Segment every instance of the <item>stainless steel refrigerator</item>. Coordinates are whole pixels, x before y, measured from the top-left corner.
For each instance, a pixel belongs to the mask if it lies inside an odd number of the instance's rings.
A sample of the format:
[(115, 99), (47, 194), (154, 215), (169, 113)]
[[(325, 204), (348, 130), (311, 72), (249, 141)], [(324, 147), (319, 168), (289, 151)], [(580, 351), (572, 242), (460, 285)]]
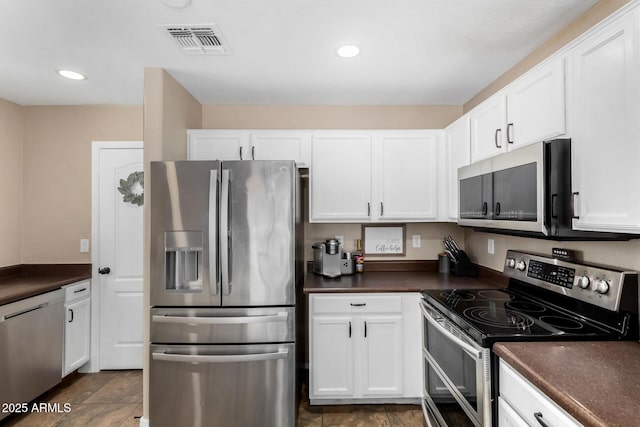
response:
[(178, 161), (174, 162), (151, 162), (149, 186), (151, 198), (150, 333), (150, 423), (153, 427), (168, 426), (294, 426), (299, 387), (297, 377), (301, 342), (296, 343), (296, 337), (303, 329), (297, 324), (303, 317), (297, 312), (302, 284), (302, 230), (299, 177), (293, 161)]

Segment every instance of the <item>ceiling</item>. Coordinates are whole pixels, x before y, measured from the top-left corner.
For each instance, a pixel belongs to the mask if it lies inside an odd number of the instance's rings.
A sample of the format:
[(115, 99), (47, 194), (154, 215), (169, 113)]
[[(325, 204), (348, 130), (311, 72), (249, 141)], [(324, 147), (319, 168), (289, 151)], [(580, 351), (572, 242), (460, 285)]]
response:
[[(597, 2), (592, 0), (5, 0), (0, 3), (0, 98), (24, 105), (143, 104), (144, 67), (163, 67), (203, 105), (261, 104), (296, 105), (458, 105), (463, 104), (546, 40)], [(230, 52), (226, 54), (189, 55), (183, 52), (161, 25), (216, 24)], [(334, 51), (343, 44), (358, 44), (363, 52), (354, 59), (340, 59)], [(54, 71), (63, 67), (87, 74), (87, 81), (71, 81), (58, 76)], [(171, 7), (181, 3), (189, 3), (185, 8)]]

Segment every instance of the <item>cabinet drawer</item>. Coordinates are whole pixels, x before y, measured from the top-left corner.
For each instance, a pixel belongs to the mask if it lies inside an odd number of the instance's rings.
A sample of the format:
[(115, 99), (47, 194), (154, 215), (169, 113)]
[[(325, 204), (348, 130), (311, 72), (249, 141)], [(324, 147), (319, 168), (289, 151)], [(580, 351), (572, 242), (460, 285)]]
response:
[(535, 413), (549, 426), (564, 426), (569, 427), (581, 425), (547, 396), (525, 379), (503, 360), (500, 360), (500, 370), (499, 391), (500, 397), (510, 404), (520, 415), (524, 419), (531, 425), (539, 425)]
[(90, 286), (90, 280), (86, 280), (77, 282), (63, 287), (65, 291), (65, 302), (69, 302), (77, 299), (86, 298), (90, 296), (91, 289)]
[(355, 295), (351, 294), (344, 295), (340, 294), (335, 294), (331, 295), (311, 295), (311, 309), (313, 314), (328, 313), (402, 313), (402, 295), (390, 295), (386, 294), (382, 295), (362, 294)]

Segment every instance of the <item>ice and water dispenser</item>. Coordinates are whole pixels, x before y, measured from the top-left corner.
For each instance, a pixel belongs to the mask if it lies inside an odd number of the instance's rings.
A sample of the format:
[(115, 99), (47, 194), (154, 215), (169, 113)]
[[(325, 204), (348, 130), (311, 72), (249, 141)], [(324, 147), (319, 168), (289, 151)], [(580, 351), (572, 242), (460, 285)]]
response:
[(165, 234), (165, 287), (167, 291), (182, 292), (198, 292), (202, 291), (203, 281), (203, 233), (199, 231), (167, 231)]

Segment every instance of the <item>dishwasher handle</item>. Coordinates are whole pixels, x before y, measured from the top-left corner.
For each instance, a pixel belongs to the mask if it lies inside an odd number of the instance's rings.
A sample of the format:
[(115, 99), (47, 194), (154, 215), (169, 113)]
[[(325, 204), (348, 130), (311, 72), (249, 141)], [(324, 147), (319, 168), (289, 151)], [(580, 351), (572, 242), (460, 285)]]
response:
[(282, 349), (278, 351), (271, 353), (243, 354), (219, 355), (202, 355), (180, 354), (174, 354), (163, 352), (156, 352), (152, 353), (152, 359), (160, 361), (186, 363), (227, 363), (248, 362), (263, 361), (281, 359), (286, 359), (289, 353), (288, 349)]
[(226, 324), (238, 324), (261, 323), (276, 321), (284, 321), (288, 319), (288, 312), (278, 312), (277, 314), (250, 316), (213, 316), (209, 317), (203, 316), (184, 316), (162, 315), (152, 315), (152, 322), (162, 323), (185, 324), (201, 324), (205, 325)]
[(20, 310), (10, 314), (5, 315), (1, 317), (0, 318), (0, 322), (2, 322), (34, 311), (48, 306), (50, 302), (46, 302), (35, 306)]

